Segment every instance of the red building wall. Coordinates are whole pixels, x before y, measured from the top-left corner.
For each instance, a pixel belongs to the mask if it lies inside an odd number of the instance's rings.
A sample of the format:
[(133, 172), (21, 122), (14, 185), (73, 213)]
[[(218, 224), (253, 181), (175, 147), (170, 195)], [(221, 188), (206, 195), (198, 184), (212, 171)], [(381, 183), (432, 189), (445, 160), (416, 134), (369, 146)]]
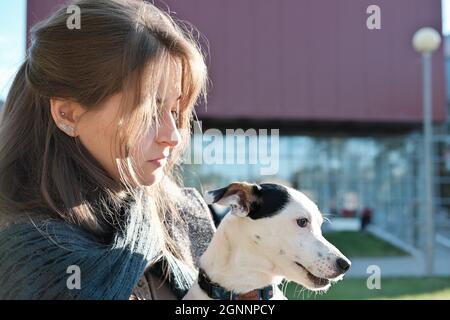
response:
[[(192, 22), (208, 40), (210, 54), (208, 61), (212, 84), (207, 111), (203, 107), (198, 109), (199, 118), (226, 119), (268, 119), (335, 122), (349, 121), (365, 123), (418, 123), (422, 120), (421, 69), (420, 56), (412, 49), (411, 40), (414, 33), (420, 26), (431, 26), (441, 31), (441, 9), (440, 0), (266, 0), (242, 0), (238, 1), (216, 0), (164, 0), (178, 18)], [(445, 96), (443, 47), (434, 55), (433, 76), (434, 120), (444, 122), (447, 116)], [(42, 18), (59, 0), (28, 0), (28, 17), (29, 25)], [(375, 3), (381, 7), (381, 30), (368, 30), (366, 26), (366, 7)]]

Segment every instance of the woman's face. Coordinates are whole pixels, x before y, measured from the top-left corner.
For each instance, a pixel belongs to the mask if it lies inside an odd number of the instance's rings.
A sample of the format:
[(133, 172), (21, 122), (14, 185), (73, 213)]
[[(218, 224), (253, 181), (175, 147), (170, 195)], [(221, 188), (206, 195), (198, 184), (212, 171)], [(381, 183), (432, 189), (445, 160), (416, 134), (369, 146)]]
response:
[[(176, 147), (180, 140), (180, 134), (177, 127), (176, 121), (181, 93), (181, 66), (170, 68), (170, 73), (164, 76), (158, 89), (157, 97), (166, 97), (160, 105), (162, 112), (159, 128), (149, 128), (144, 136), (140, 137), (138, 145), (130, 146), (130, 154), (135, 160), (134, 168), (139, 181), (143, 185), (151, 185), (160, 180), (163, 174), (163, 168), (172, 149)], [(115, 150), (115, 135), (118, 125), (118, 115), (122, 94), (118, 94), (111, 97), (100, 106), (94, 110), (84, 113), (76, 123), (76, 132), (81, 142), (87, 149), (115, 179), (119, 181), (119, 172), (117, 166), (118, 156), (112, 155), (110, 150)]]

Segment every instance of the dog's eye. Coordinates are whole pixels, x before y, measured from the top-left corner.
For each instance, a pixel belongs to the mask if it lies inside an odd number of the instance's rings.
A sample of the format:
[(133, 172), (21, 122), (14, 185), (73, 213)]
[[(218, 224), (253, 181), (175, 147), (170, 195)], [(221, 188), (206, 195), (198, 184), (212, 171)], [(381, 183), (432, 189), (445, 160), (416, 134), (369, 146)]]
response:
[(308, 219), (306, 218), (299, 218), (301, 219), (297, 219), (297, 223), (301, 228), (305, 228), (306, 227), (308, 223)]

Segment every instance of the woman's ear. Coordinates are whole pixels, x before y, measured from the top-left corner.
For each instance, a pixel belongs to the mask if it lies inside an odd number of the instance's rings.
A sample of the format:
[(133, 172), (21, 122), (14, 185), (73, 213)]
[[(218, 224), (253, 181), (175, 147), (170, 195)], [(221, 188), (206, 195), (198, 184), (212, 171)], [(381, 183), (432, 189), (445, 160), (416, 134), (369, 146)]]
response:
[(50, 98), (50, 104), (51, 114), (54, 121), (57, 127), (69, 136), (74, 137), (79, 136), (76, 129), (80, 118), (82, 114), (87, 111), (78, 103), (72, 100), (60, 98)]

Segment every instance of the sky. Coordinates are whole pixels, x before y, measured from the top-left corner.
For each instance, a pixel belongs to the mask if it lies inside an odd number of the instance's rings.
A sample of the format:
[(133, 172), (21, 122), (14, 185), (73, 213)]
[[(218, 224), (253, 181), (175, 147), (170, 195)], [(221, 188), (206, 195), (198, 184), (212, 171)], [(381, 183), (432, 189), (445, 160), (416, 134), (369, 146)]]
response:
[(6, 95), (12, 81), (15, 73), (22, 62), (23, 62), (25, 54), (26, 16), (26, 0), (0, 0), (0, 99), (5, 100)]
[(442, 31), (444, 35), (450, 35), (450, 0), (442, 0), (442, 13), (443, 29)]
[[(25, 54), (26, 30), (26, 0), (0, 0), (0, 99), (5, 100), (8, 91), (15, 73), (24, 59)], [(442, 0), (443, 32), (444, 35), (450, 35), (450, 0)]]

